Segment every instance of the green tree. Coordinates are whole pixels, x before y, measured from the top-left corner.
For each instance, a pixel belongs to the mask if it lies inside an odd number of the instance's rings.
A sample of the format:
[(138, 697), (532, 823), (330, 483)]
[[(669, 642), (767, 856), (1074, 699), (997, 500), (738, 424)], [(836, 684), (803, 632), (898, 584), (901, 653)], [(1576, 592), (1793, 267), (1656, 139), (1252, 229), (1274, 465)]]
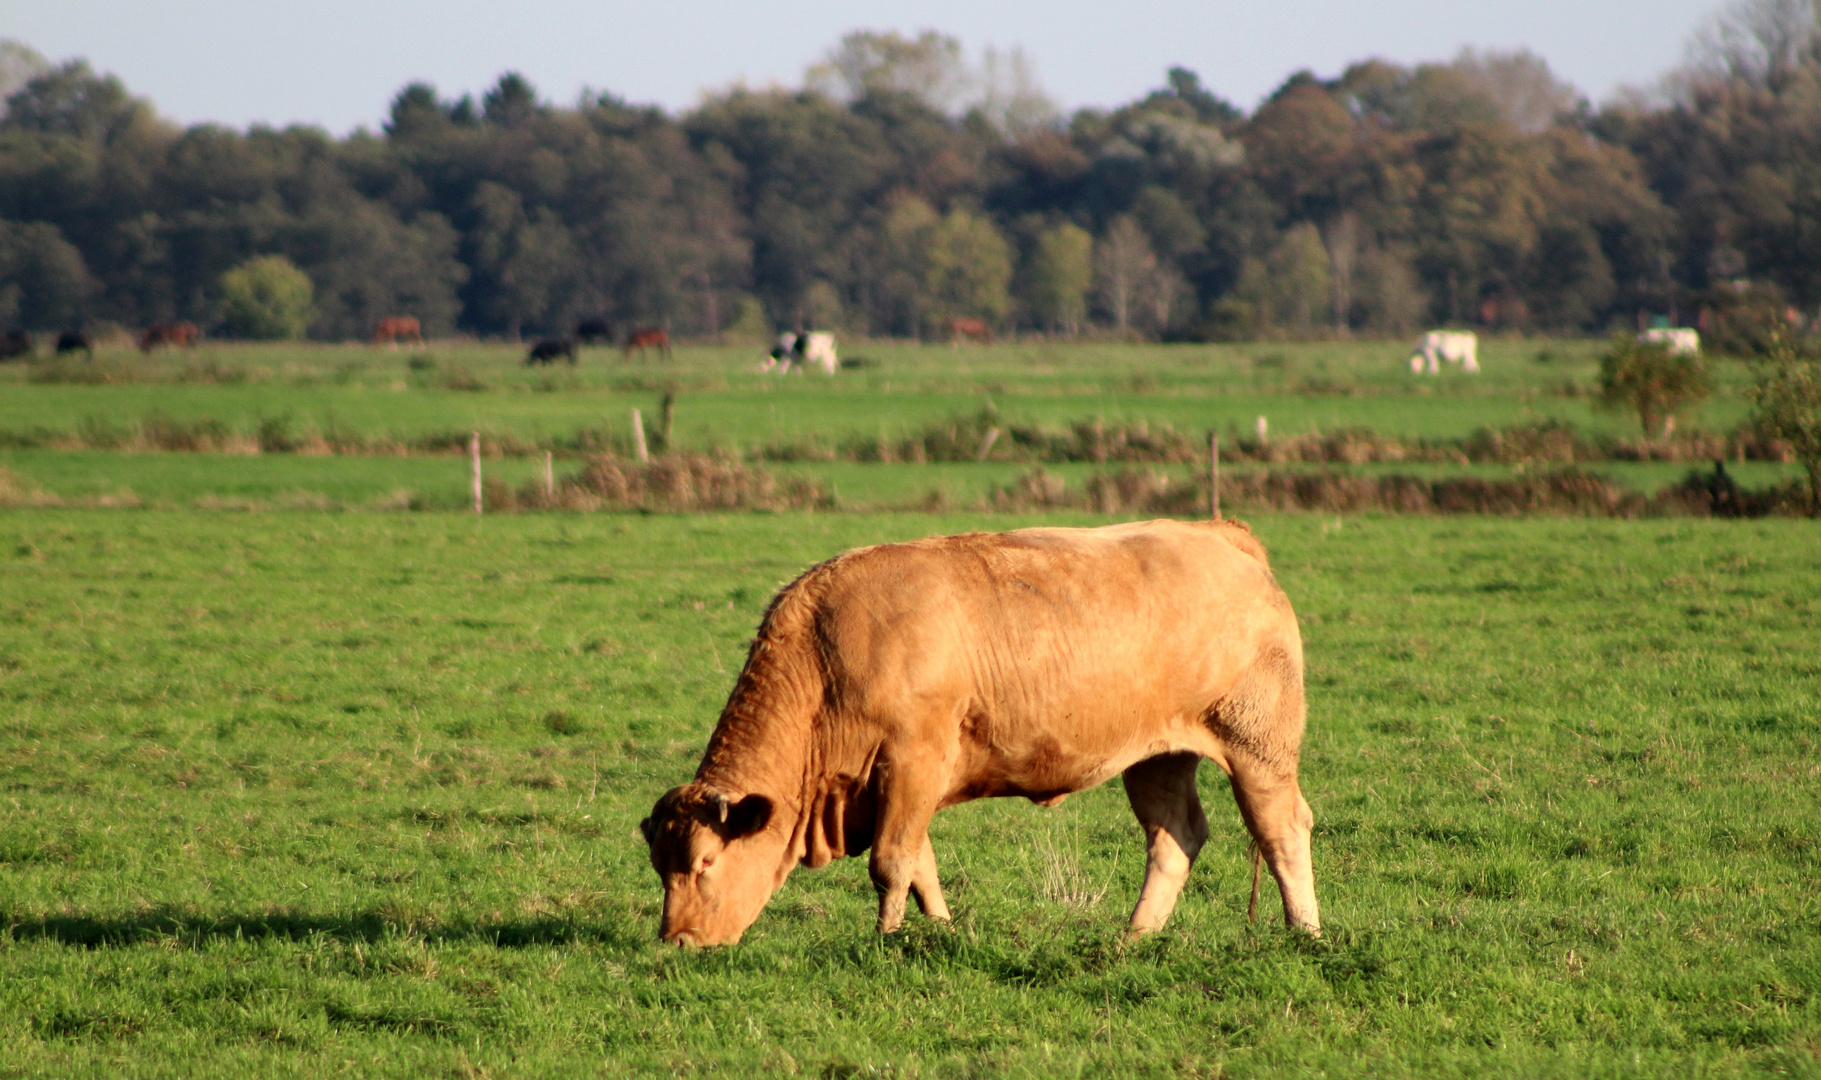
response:
[(1233, 296), (1251, 307), (1263, 325), (1259, 329), (1275, 328), (1296, 335), (1309, 335), (1323, 322), (1330, 309), (1330, 259), (1319, 229), (1311, 222), (1301, 222), (1286, 232), (1265, 259), (1247, 262)]
[(1756, 409), (1753, 421), (1759, 429), (1788, 444), (1805, 471), (1809, 486), (1811, 516), (1821, 516), (1821, 362), (1799, 356), (1785, 337), (1780, 335), (1772, 341), (1768, 354), (1760, 363), (1760, 378), (1754, 390)]
[(0, 220), (0, 325), (37, 330), (52, 330), (67, 327), (79, 320), (95, 287), (79, 250), (65, 239), (57, 226), (43, 222), (16, 223)]
[(1045, 230), (1038, 236), (1026, 269), (1024, 284), (1024, 303), (1032, 320), (1053, 330), (1075, 335), (1087, 311), (1087, 296), (1093, 280), (1093, 240), (1088, 232), (1071, 223), (1062, 223)]
[(989, 220), (957, 208), (944, 216), (931, 232), (928, 253), (927, 281), (932, 317), (939, 322), (962, 316), (985, 318), (990, 324), (1003, 320), (1009, 310), (1012, 269), (1010, 247)]
[(72, 60), (28, 81), (6, 101), (5, 123), (41, 133), (61, 135), (85, 142), (110, 142), (152, 114), (148, 104), (132, 97), (115, 75), (97, 76), (85, 60)]
[(1601, 391), (1600, 401), (1604, 408), (1634, 410), (1647, 437), (1668, 436), (1673, 432), (1675, 416), (1681, 409), (1704, 400), (1712, 390), (1711, 378), (1697, 356), (1672, 354), (1665, 344), (1639, 342), (1629, 335), (1620, 334), (1601, 360), (1599, 379)]
[(913, 336), (921, 333), (929, 306), (928, 293), (930, 243), (942, 218), (926, 201), (914, 195), (900, 193), (890, 197), (889, 206), (877, 228), (875, 242), (868, 246), (865, 272), (869, 278), (872, 319), (879, 330)]
[(472, 234), (477, 283), (486, 313), (516, 339), (528, 325), (547, 330), (559, 328), (569, 313), (568, 295), (580, 281), (582, 259), (572, 234), (557, 215), (542, 206), (527, 212), (519, 192), (493, 181), (479, 184), (474, 199), (475, 228)]
[(308, 275), (282, 256), (268, 255), (252, 258), (223, 274), (220, 280), (221, 310), (225, 330), (232, 337), (256, 340), (293, 340), (303, 337), (313, 316), (314, 287)]

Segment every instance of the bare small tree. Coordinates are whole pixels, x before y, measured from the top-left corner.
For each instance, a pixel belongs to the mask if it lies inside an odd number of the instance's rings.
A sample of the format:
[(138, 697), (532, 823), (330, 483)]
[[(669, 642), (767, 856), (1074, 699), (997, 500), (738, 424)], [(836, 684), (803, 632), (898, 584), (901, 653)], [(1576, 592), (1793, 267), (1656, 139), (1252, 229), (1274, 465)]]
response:
[(6, 100), (33, 80), (50, 72), (51, 66), (43, 56), (26, 44), (14, 39), (0, 39), (0, 116), (4, 116), (6, 111)]
[(1016, 137), (1055, 127), (1060, 114), (1057, 106), (1038, 81), (1034, 66), (1019, 45), (1003, 53), (989, 46), (984, 52), (981, 69), (981, 97), (975, 108), (1002, 133)]
[(1821, 0), (1735, 0), (1692, 36), (1686, 48), (1684, 65), (1671, 81), (1685, 84), (1719, 80), (1739, 80), (1758, 87), (1778, 86), (1796, 68), (1815, 61), (1821, 46)]
[(1509, 52), (1495, 50), (1477, 51), (1469, 47), (1462, 50), (1451, 65), (1494, 102), (1516, 128), (1532, 134), (1547, 130), (1562, 114), (1574, 111), (1580, 96), (1573, 86), (1556, 78), (1545, 60), (1526, 49)]
[(966, 63), (961, 42), (957, 38), (926, 29), (913, 40), (893, 31), (884, 32), (857, 30), (847, 34), (828, 53), (824, 61), (811, 67), (806, 74), (807, 86), (853, 102), (871, 92), (896, 92), (914, 95), (939, 112), (951, 112), (973, 89), (974, 78)]
[(1351, 209), (1340, 213), (1330, 220), (1323, 237), (1329, 260), (1330, 294), (1335, 334), (1342, 337), (1347, 336), (1353, 300), (1353, 276), (1359, 249), (1357, 214)]
[(1102, 306), (1112, 318), (1117, 329), (1123, 332), (1130, 327), (1132, 311), (1147, 281), (1157, 271), (1157, 259), (1143, 230), (1128, 214), (1113, 219), (1101, 241), (1095, 245), (1095, 264), (1096, 294)]

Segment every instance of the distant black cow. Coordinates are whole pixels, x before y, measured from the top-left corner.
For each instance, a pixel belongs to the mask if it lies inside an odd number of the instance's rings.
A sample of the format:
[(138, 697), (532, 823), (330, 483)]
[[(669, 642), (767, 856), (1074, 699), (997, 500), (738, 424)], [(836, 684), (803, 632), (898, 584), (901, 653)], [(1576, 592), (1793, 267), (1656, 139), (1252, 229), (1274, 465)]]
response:
[(10, 360), (23, 356), (30, 357), (33, 351), (33, 343), (29, 334), (22, 330), (13, 330), (0, 337), (0, 360)]
[(576, 365), (578, 356), (576, 339), (571, 338), (543, 339), (534, 343), (524, 362), (526, 366), (554, 363), (557, 358), (565, 358), (571, 366)]
[(579, 322), (575, 330), (575, 337), (580, 343), (594, 345), (613, 344), (612, 326), (605, 319), (588, 319)]
[(56, 354), (61, 355), (68, 353), (83, 352), (92, 360), (94, 348), (92, 339), (88, 334), (77, 331), (67, 331), (60, 334), (57, 340), (55, 350)]

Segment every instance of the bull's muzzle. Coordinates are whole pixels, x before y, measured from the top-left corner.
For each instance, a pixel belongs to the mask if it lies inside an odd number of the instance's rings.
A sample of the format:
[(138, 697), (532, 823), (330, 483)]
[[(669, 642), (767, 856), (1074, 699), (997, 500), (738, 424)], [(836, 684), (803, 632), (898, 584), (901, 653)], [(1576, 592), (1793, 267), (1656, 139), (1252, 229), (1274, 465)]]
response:
[(673, 945), (684, 948), (695, 949), (703, 947), (697, 936), (697, 931), (690, 929), (681, 929), (661, 935), (661, 940), (665, 944)]

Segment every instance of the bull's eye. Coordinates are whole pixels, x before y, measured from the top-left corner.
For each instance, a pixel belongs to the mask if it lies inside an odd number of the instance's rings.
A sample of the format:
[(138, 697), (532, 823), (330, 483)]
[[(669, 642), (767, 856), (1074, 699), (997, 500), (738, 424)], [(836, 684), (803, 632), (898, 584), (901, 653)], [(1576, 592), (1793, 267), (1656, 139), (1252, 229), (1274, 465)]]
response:
[(704, 856), (701, 862), (701, 869), (705, 870), (713, 866), (715, 861), (715, 856)]

